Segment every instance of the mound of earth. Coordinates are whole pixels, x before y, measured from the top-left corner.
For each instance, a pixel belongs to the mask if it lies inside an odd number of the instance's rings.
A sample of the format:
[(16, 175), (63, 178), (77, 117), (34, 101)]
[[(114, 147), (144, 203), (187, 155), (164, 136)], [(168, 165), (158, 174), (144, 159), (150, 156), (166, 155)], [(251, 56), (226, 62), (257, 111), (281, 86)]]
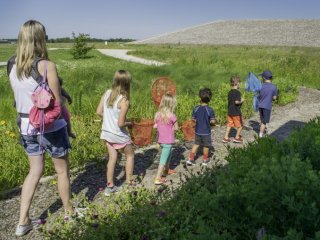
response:
[(218, 45), (222, 44), (239, 45), (255, 45), (278, 46), (295, 46), (320, 47), (320, 19), (311, 20), (301, 19), (297, 19), (295, 20), (233, 20), (217, 21), (193, 27), (170, 33), (166, 33), (161, 35), (138, 41), (133, 42), (133, 44), (207, 44)]

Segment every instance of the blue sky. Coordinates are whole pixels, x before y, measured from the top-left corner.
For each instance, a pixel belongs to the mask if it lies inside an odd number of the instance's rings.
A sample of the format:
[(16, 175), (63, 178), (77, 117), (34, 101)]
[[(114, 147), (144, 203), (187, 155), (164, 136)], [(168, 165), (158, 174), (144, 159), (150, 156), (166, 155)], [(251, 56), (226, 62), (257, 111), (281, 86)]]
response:
[(200, 0), (80, 0), (70, 1), (66, 0), (1, 0), (0, 7), (0, 39), (5, 38), (16, 38), (20, 27), (24, 22), (30, 19), (38, 20), (45, 25), (49, 38), (66, 37), (71, 37), (72, 32), (89, 34), (92, 37), (107, 39), (110, 38), (126, 38), (141, 39), (190, 27), (218, 20), (239, 19), (320, 19), (320, 0)]

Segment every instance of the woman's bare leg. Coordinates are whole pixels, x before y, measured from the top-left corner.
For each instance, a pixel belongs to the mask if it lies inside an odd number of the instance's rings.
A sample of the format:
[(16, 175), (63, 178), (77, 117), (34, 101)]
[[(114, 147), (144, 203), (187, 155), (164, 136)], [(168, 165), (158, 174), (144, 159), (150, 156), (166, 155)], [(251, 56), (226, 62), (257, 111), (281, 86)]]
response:
[(21, 194), (20, 216), (19, 221), (19, 225), (24, 225), (29, 223), (30, 222), (29, 213), (30, 206), (36, 189), (38, 183), (40, 179), (44, 172), (44, 162), (42, 154), (37, 156), (28, 156), (28, 157), (30, 168), (29, 172), (27, 176), (24, 181)]
[(58, 178), (58, 189), (64, 208), (66, 212), (72, 212), (73, 210), (71, 202), (71, 189), (70, 182), (69, 167), (68, 154), (64, 156), (59, 158), (52, 158)]

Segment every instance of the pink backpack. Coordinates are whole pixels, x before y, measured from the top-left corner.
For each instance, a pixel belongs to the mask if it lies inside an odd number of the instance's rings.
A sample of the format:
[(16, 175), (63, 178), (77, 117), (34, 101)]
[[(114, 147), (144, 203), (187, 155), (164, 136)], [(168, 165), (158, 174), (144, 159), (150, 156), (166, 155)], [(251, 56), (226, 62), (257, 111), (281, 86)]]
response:
[(46, 78), (47, 72), (47, 61), (45, 61), (44, 70), (44, 75), (42, 80), (34, 91), (31, 96), (32, 101), (34, 105), (29, 113), (29, 120), (32, 125), (43, 134), (45, 130), (49, 129), (52, 125), (60, 116), (61, 112), (61, 108), (60, 103), (57, 103), (50, 89)]

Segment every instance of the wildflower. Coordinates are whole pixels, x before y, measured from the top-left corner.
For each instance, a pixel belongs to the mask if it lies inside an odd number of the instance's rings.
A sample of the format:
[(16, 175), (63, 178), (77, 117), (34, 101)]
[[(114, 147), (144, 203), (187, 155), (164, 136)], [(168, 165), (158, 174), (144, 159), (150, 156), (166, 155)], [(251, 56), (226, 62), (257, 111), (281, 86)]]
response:
[(45, 219), (40, 219), (42, 218), (39, 219), (36, 221), (38, 225), (43, 225), (47, 222), (46, 221)]
[(5, 133), (8, 135), (10, 134), (10, 131), (7, 130)]
[(5, 125), (6, 122), (3, 120), (1, 120), (0, 123), (0, 125)]
[(12, 132), (8, 135), (13, 138), (14, 136), (15, 138), (15, 133), (12, 133)]

